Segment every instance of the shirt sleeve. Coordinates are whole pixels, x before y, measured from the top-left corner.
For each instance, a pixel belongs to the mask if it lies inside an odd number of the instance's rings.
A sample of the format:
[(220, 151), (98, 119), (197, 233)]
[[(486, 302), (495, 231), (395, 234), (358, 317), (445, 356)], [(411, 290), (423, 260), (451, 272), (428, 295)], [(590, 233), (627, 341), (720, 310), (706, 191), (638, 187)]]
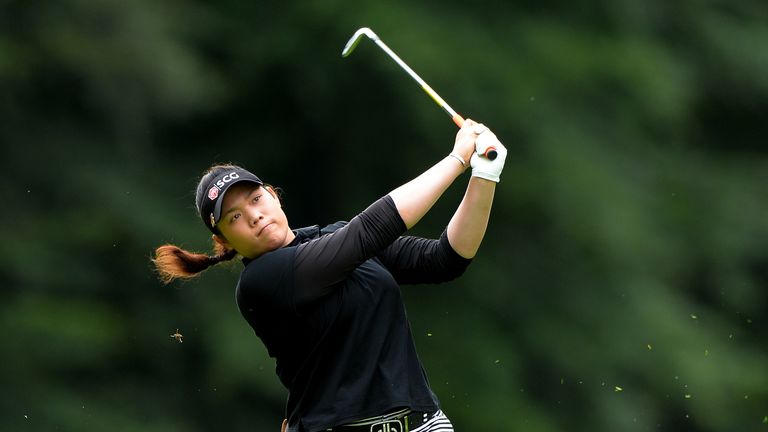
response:
[(328, 293), (361, 263), (375, 256), (406, 231), (407, 227), (398, 212), (393, 200), (387, 195), (374, 203), (347, 224), (328, 234), (298, 246), (295, 257), (294, 270), (295, 301), (297, 306), (310, 302)]
[(400, 237), (378, 255), (379, 258), (392, 274), (398, 283), (409, 284), (441, 283), (452, 280), (462, 275), (472, 260), (461, 257), (451, 246), (447, 237), (447, 232), (443, 231), (439, 239), (429, 239), (407, 236)]

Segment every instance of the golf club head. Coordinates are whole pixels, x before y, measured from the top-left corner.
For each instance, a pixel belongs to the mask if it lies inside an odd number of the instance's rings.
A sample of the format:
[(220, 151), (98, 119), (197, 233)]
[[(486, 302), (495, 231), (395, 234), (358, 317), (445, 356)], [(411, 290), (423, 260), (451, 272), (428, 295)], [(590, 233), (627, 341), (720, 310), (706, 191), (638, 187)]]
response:
[(345, 46), (342, 52), (342, 57), (348, 57), (356, 47), (363, 36), (367, 36), (369, 38), (374, 41), (379, 39), (377, 35), (369, 28), (365, 27), (358, 29), (348, 41)]

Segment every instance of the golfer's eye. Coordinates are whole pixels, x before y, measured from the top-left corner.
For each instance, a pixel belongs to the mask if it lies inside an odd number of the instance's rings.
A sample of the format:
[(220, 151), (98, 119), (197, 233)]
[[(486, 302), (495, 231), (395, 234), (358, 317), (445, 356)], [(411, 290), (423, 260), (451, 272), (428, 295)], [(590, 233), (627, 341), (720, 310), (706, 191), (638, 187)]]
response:
[(255, 196), (254, 196), (252, 201), (255, 203), (259, 201), (262, 195), (260, 194)]
[(232, 223), (236, 221), (236, 220), (240, 218), (241, 214), (237, 213), (234, 213), (230, 219), (230, 223)]

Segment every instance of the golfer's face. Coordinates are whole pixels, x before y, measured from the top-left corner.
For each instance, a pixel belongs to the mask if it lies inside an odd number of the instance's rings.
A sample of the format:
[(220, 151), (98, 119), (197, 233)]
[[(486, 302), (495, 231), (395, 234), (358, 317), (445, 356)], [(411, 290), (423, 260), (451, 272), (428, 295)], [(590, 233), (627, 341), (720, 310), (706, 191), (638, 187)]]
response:
[(242, 255), (249, 258), (254, 258), (266, 252), (274, 250), (287, 244), (294, 238), (288, 226), (286, 215), (282, 210), (279, 200), (268, 190), (252, 183), (242, 182), (233, 186), (226, 192), (222, 206), (222, 216), (217, 226), (228, 244)]

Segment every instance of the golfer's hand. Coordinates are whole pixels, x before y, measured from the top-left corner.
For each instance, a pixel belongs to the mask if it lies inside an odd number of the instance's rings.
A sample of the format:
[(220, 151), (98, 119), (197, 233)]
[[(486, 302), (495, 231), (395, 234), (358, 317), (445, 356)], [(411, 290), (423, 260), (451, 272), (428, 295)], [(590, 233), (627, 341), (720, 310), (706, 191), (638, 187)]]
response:
[[(476, 145), (476, 151), (472, 154), (470, 162), (472, 169), (472, 176), (481, 178), (498, 183), (500, 180), (500, 176), (504, 166), (507, 150), (498, 139), (494, 133), (487, 129), (480, 133), (475, 141)], [(489, 147), (494, 147), (497, 152), (497, 156), (493, 161), (481, 155)]]
[(468, 118), (465, 119), (462, 127), (457, 134), (454, 146), (452, 153), (453, 153), (461, 157), (467, 164), (476, 150), (476, 138), (478, 137), (479, 133), (488, 129), (483, 125), (475, 122)]

